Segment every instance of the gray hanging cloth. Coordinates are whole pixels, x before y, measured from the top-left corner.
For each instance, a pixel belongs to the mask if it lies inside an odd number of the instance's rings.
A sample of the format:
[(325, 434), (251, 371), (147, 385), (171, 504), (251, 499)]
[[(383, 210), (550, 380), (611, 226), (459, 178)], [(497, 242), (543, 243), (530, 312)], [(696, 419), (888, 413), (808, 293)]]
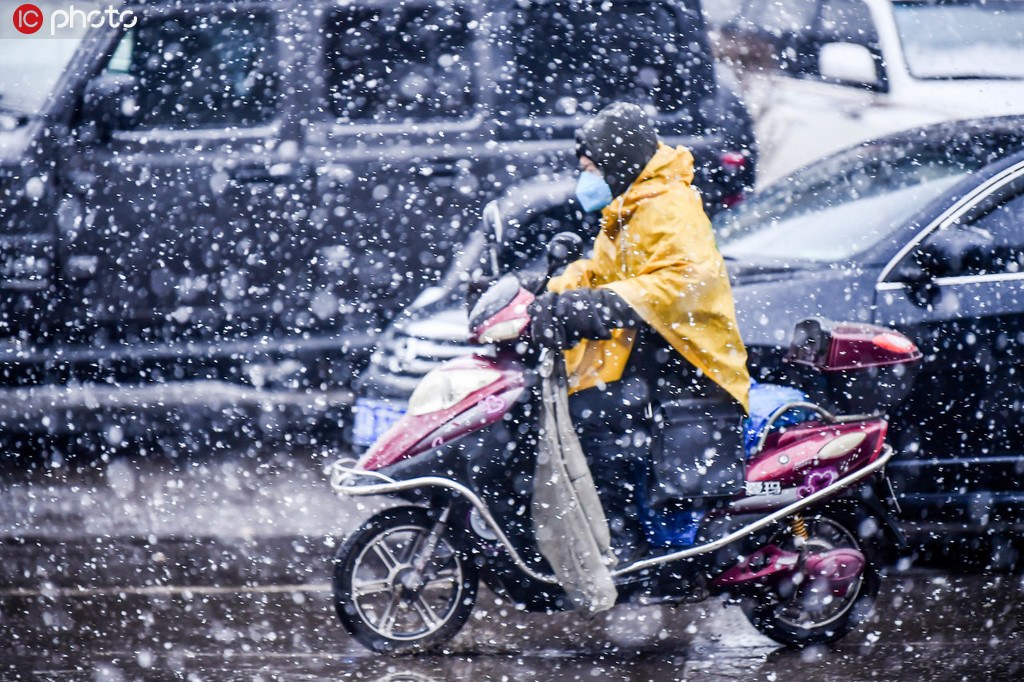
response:
[(548, 351), (540, 365), (542, 402), (540, 435), (535, 469), (532, 508), (533, 529), (541, 553), (550, 564), (560, 584), (578, 611), (589, 617), (611, 608), (616, 603), (617, 593), (610, 569), (616, 563), (611, 549), (609, 528), (594, 482), (570, 417), (563, 355)]

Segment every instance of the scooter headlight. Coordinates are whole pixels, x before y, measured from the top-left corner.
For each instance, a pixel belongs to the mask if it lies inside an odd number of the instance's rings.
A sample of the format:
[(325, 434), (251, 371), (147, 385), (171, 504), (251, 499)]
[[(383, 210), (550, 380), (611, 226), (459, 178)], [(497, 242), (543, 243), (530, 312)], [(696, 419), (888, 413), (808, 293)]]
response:
[(529, 322), (529, 317), (521, 317), (496, 323), (489, 327), (479, 335), (479, 339), (480, 343), (493, 343), (515, 339), (521, 334)]
[(483, 369), (469, 369), (455, 370), (439, 368), (432, 371), (424, 377), (413, 392), (408, 405), (408, 415), (417, 416), (447, 409), (457, 404), (474, 392), (500, 379), (502, 375), (498, 371)]

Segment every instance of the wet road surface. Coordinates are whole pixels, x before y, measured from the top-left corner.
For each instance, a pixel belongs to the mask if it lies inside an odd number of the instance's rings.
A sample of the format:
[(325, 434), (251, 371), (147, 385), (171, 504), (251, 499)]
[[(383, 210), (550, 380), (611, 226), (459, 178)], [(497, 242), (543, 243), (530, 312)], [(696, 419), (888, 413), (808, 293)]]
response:
[(753, 631), (736, 608), (724, 609), (717, 600), (687, 607), (620, 607), (587, 623), (570, 613), (551, 616), (517, 614), (488, 594), (474, 618), (443, 654), (382, 656), (367, 653), (344, 634), (333, 617), (327, 585), (145, 590), (69, 591), (3, 596), (0, 635), (10, 648), (1, 658), (3, 679), (48, 680), (295, 680), (318, 679), (371, 680), (837, 680), (1019, 680), (1024, 673), (1021, 639), (1021, 587), (1019, 579), (923, 574), (888, 579), (876, 612), (862, 629), (835, 645), (799, 651), (782, 649)]
[(372, 510), (341, 502), (331, 495), (319, 468), (333, 453), (258, 448), (212, 458), (124, 456), (97, 465), (5, 473), (0, 503), (0, 680), (304, 680), (325, 679), (397, 681), (438, 680), (1018, 680), (1024, 678), (1024, 585), (1018, 573), (958, 574), (918, 568), (886, 577), (875, 613), (863, 627), (836, 645), (799, 651), (783, 649), (754, 631), (737, 607), (724, 608), (718, 599), (682, 607), (619, 607), (588, 622), (573, 614), (540, 615), (519, 613), (484, 590), (475, 616), (443, 654), (380, 656), (365, 651), (342, 631), (333, 613), (328, 585), (330, 559), (338, 538)]

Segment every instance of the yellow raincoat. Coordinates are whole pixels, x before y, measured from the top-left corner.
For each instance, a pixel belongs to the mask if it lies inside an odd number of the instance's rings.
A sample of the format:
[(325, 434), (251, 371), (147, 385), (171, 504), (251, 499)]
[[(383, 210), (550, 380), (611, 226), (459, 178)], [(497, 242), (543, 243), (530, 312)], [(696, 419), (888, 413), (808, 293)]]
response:
[[(595, 240), (592, 258), (579, 260), (567, 266), (564, 274), (551, 280), (547, 289), (558, 292), (583, 287), (612, 289), (694, 366), (727, 391), (747, 410), (750, 379), (746, 366), (747, 355), (738, 330), (729, 280), (698, 192), (690, 186), (694, 176), (692, 153), (684, 147), (674, 148), (662, 145), (630, 188), (603, 210), (602, 230)], [(616, 329), (611, 340), (585, 340), (565, 353), (571, 393), (622, 377), (636, 333), (627, 329)]]

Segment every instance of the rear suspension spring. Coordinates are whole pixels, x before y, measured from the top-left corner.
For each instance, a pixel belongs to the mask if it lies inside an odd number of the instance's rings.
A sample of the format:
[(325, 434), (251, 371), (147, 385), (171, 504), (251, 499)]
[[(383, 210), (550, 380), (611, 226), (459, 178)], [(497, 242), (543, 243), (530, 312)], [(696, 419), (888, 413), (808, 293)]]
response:
[(804, 519), (801, 514), (796, 513), (788, 518), (791, 532), (797, 540), (799, 545), (803, 545), (809, 540), (809, 536)]

